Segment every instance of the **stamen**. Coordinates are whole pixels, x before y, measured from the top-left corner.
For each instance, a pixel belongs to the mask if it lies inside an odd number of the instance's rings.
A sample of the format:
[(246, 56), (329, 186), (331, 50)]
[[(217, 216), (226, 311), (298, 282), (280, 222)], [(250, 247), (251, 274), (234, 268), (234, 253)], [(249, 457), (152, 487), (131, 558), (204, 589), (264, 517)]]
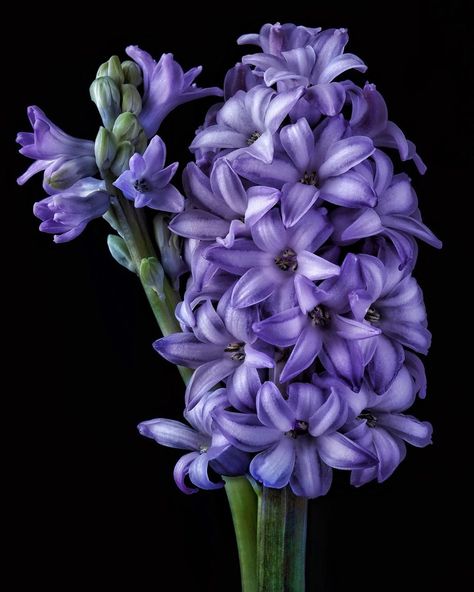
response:
[(295, 424), (293, 429), (285, 433), (286, 436), (295, 439), (299, 436), (301, 436), (307, 434), (308, 428), (308, 424), (306, 421), (302, 420), (296, 420)]
[(308, 314), (314, 326), (325, 327), (329, 324), (330, 318), (330, 314), (323, 306), (319, 305), (312, 309)]
[(372, 323), (375, 323), (379, 321), (381, 317), (380, 313), (373, 307), (371, 307), (373, 306), (369, 307), (365, 316), (365, 320), (366, 320)]
[(247, 140), (247, 145), (249, 146), (253, 144), (256, 140), (258, 140), (261, 135), (258, 131), (254, 131), (249, 137)]
[(245, 353), (244, 348), (245, 344), (242, 342), (235, 342), (233, 343), (229, 343), (224, 350), (224, 352), (232, 354), (230, 359), (237, 361), (243, 361), (245, 358)]
[(150, 188), (148, 183), (146, 179), (142, 178), (143, 179), (137, 179), (134, 183), (133, 185), (134, 189), (140, 193), (146, 193), (150, 191)]
[(305, 171), (303, 176), (304, 177), (300, 178), (299, 182), (306, 185), (311, 185), (316, 186), (318, 182), (317, 174), (316, 171), (309, 172)]
[(275, 264), (283, 271), (296, 271), (298, 267), (297, 256), (295, 252), (290, 248), (285, 248), (279, 256), (275, 257), (274, 260)]
[(365, 409), (357, 416), (357, 419), (366, 421), (368, 427), (373, 428), (376, 426), (377, 422), (377, 418), (369, 410)]

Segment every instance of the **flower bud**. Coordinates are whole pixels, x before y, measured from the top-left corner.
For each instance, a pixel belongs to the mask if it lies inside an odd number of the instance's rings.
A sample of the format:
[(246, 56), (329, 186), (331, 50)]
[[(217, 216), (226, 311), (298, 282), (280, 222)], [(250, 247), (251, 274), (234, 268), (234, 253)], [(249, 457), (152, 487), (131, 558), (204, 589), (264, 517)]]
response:
[(108, 76), (102, 76), (93, 81), (90, 87), (90, 95), (92, 100), (96, 105), (105, 127), (108, 129), (112, 128), (115, 120), (121, 112), (121, 98), (119, 88), (112, 78)]
[(142, 129), (142, 128), (136, 116), (133, 113), (127, 112), (119, 115), (114, 123), (112, 131), (117, 141), (128, 141), (132, 142), (136, 141)]
[(118, 177), (122, 174), (123, 171), (128, 170), (129, 166), (129, 161), (131, 157), (134, 153), (135, 149), (132, 143), (128, 141), (123, 141), (118, 144), (117, 151), (115, 158), (110, 168), (113, 174)]
[(180, 276), (188, 270), (186, 263), (183, 260), (181, 255), (182, 247), (182, 239), (177, 235), (169, 231), (169, 216), (165, 214), (158, 214), (153, 220), (154, 235), (160, 254), (161, 262), (167, 276), (170, 280), (174, 288), (178, 288)]
[(125, 83), (131, 84), (135, 86), (139, 86), (142, 82), (142, 76), (140, 68), (136, 63), (130, 60), (126, 60), (121, 64), (125, 79)]
[(109, 169), (115, 157), (117, 150), (117, 143), (114, 135), (110, 131), (103, 127), (100, 128), (96, 138), (94, 147), (95, 151), (95, 156), (97, 165), (100, 170)]
[(97, 169), (94, 156), (81, 156), (79, 157), (70, 159), (58, 160), (55, 167), (51, 172), (50, 176), (45, 179), (47, 185), (54, 190), (63, 190), (70, 187), (81, 179), (97, 173)]
[(135, 272), (137, 271), (135, 266), (132, 260), (129, 250), (123, 238), (117, 235), (108, 235), (107, 240), (107, 244), (110, 252), (113, 258), (121, 265), (130, 271)]
[(138, 116), (141, 111), (142, 107), (142, 102), (140, 94), (134, 85), (130, 84), (124, 84), (121, 86), (122, 100), (122, 112), (130, 112)]
[(97, 73), (96, 78), (107, 76), (113, 79), (116, 84), (120, 85), (124, 83), (124, 75), (120, 61), (117, 56), (112, 56), (108, 61), (102, 64), (99, 68)]
[(153, 289), (157, 294), (160, 300), (164, 300), (165, 296), (164, 291), (164, 271), (159, 261), (154, 257), (141, 259), (140, 270), (140, 277), (144, 285)]

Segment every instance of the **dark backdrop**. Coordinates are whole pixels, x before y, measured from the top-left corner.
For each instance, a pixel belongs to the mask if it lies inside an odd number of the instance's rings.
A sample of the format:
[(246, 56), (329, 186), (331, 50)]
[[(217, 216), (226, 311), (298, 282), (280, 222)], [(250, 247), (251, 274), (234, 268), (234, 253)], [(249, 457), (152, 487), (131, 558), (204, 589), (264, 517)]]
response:
[[(238, 591), (238, 567), (230, 517), (223, 491), (184, 496), (175, 488), (171, 473), (178, 454), (139, 436), (134, 426), (141, 420), (159, 416), (179, 417), (183, 391), (177, 372), (154, 353), (150, 344), (159, 335), (136, 278), (112, 261), (105, 246), (106, 224), (97, 220), (74, 242), (56, 247), (49, 236), (38, 234), (31, 203), (43, 197), (39, 177), (20, 190), (13, 181), (28, 163), (15, 153), (14, 132), (28, 129), (25, 106), (38, 103), (55, 122), (73, 135), (94, 138), (99, 121), (87, 91), (98, 65), (115, 52), (122, 56), (125, 46), (135, 42), (156, 56), (171, 50), (185, 68), (203, 63), (202, 85), (220, 85), (225, 71), (246, 51), (233, 43), (238, 34), (257, 31), (263, 22), (291, 21), (310, 26), (348, 26), (351, 34), (350, 49), (369, 64), (367, 79), (374, 82), (387, 98), (391, 116), (416, 143), (430, 170), (420, 179), (411, 164), (406, 169), (414, 178), (425, 220), (446, 243), (442, 253), (422, 247), (417, 274), (425, 294), (434, 341), (426, 364), (430, 386), (427, 400), (416, 404), (418, 415), (435, 423), (434, 445), (425, 450), (411, 449), (405, 462), (386, 483), (350, 489), (346, 473), (338, 476), (329, 495), (310, 503), (310, 557), (308, 590), (338, 592), (349, 587), (359, 590), (427, 590), (439, 583), (454, 588), (466, 578), (469, 565), (460, 538), (467, 521), (467, 457), (469, 388), (462, 386), (461, 346), (456, 342), (472, 307), (462, 288), (462, 264), (469, 272), (470, 251), (461, 242), (462, 209), (472, 191), (468, 168), (472, 139), (463, 84), (469, 73), (467, 18), (458, 3), (431, 2), (427, 11), (415, 2), (338, 5), (280, 11), (259, 11), (235, 2), (220, 5), (217, 26), (207, 12), (176, 7), (167, 17), (154, 16), (139, 5), (100, 14), (70, 4), (53, 14), (26, 11), (5, 25), (16, 31), (16, 42), (4, 44), (2, 93), (5, 103), (2, 118), (8, 165), (2, 176), (4, 184), (2, 233), (3, 289), (11, 297), (2, 309), (7, 379), (3, 390), (6, 509), (8, 559), (14, 578), (9, 590), (120, 589)], [(170, 159), (188, 160), (186, 148), (212, 99), (181, 107), (170, 116), (160, 131), (169, 147)]]

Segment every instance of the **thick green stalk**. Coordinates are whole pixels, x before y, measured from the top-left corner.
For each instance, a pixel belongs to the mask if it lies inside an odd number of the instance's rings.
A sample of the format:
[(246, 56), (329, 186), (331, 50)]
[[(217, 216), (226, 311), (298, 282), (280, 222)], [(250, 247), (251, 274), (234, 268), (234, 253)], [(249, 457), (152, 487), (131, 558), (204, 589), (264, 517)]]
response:
[(305, 556), (307, 503), (305, 499), (294, 496), (289, 487), (282, 489), (275, 489), (263, 487), (259, 502), (257, 541), (258, 557), (257, 561), (258, 585), (257, 592), (305, 592)]
[(257, 496), (248, 480), (241, 477), (225, 477), (226, 491), (232, 515), (236, 537), (240, 564), (242, 592), (257, 592)]
[[(245, 477), (225, 478), (226, 483), (225, 487), (231, 510), (236, 536), (241, 570), (242, 592), (257, 592), (256, 560), (257, 496), (249, 482)], [(106, 179), (109, 191), (115, 197), (112, 209), (114, 224), (124, 240), (127, 246), (136, 269), (140, 269), (141, 260), (157, 256), (148, 232), (146, 222), (142, 213), (131, 206), (113, 186), (110, 179)], [(164, 336), (181, 330), (174, 314), (175, 307), (179, 300), (179, 296), (169, 283), (168, 279), (164, 276), (163, 289), (165, 299), (160, 298), (157, 292), (140, 279), (154, 316)], [(192, 370), (178, 366), (180, 373), (185, 384), (189, 382), (192, 375)]]

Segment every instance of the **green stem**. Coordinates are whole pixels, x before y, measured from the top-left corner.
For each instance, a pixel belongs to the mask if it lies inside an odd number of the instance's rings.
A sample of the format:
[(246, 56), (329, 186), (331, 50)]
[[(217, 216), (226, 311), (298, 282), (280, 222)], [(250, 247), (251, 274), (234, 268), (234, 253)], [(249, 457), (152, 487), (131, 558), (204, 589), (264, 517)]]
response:
[(257, 569), (258, 579), (258, 592), (305, 592), (305, 553), (306, 531), (306, 515), (307, 505), (305, 499), (294, 496), (289, 487), (282, 489), (275, 489), (264, 487), (259, 501), (257, 538), (258, 542), (258, 565)]
[(257, 578), (256, 574), (257, 566), (257, 497), (251, 485), (247, 479), (243, 477), (224, 477), (226, 491), (232, 515), (239, 556), (241, 576), (242, 592), (257, 592)]
[[(246, 477), (225, 477), (225, 487), (231, 510), (237, 541), (241, 571), (242, 587), (242, 592), (257, 592), (256, 559), (257, 497)], [(146, 222), (142, 212), (138, 211), (129, 204), (112, 185), (112, 181), (105, 172), (104, 177), (110, 194), (116, 196), (112, 208), (114, 224), (124, 240), (128, 248), (136, 269), (139, 270), (142, 259), (157, 256), (148, 232)], [(141, 281), (144, 290), (156, 320), (164, 336), (181, 330), (174, 314), (175, 308), (180, 299), (178, 294), (172, 287), (165, 276), (163, 288), (165, 298), (161, 299), (155, 290)], [(190, 381), (192, 374), (192, 369), (177, 366), (185, 385)]]

